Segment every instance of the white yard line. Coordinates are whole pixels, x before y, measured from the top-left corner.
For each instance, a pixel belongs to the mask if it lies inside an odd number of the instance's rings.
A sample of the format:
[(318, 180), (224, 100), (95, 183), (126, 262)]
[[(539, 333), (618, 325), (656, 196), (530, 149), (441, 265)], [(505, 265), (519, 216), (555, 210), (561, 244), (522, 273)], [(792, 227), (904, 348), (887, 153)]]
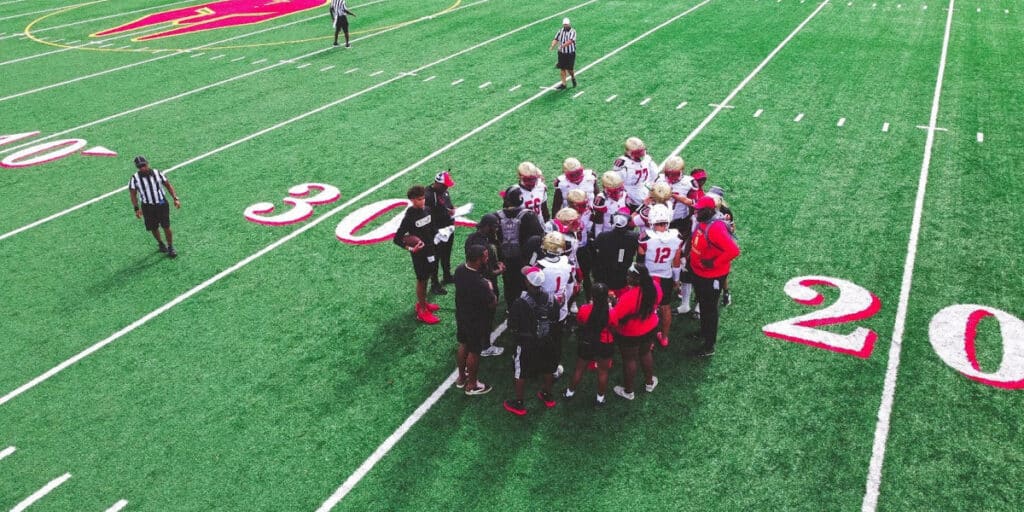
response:
[(804, 113), (799, 113), (794, 119), (793, 121), (795, 122), (799, 122), (803, 119), (804, 115)]
[(684, 101), (677, 105), (676, 110), (678, 110), (683, 108), (689, 103), (686, 101)]
[(1, 450), (0, 451), (0, 460), (2, 460), (7, 457), (14, 453), (16, 451), (16, 447), (12, 446), (11, 446)]
[(981, 132), (977, 132), (977, 134), (976, 139), (978, 143), (980, 143), (984, 142), (984, 134)]
[(220, 54), (210, 58), (209, 60), (216, 60), (222, 58), (226, 56), (225, 54)]
[(521, 84), (517, 84), (508, 90), (508, 92), (513, 92), (518, 89), (521, 88)]
[(874, 512), (877, 508), (885, 453), (888, 437), (906, 319), (909, 301), (931, 158), (933, 149), (952, 24), (955, 0), (950, 0), (942, 45), (929, 123), (920, 174), (901, 285), (887, 367), (877, 422), (862, 508), (862, 512)]
[(647, 97), (638, 104), (641, 106), (646, 106), (652, 99), (653, 98)]
[[(416, 408), (413, 412), (357, 469), (317, 510), (317, 512), (327, 512), (331, 510), (362, 480), (377, 463), (385, 457), (404, 436), (440, 399), (453, 385), (458, 377), (458, 369), (449, 374), (426, 400)], [(507, 329), (507, 321), (503, 321), (490, 335), (491, 344)]]
[[(141, 9), (94, 18), (43, 28), (37, 30), (33, 30), (33, 34), (37, 34), (41, 32), (49, 31), (87, 23), (139, 13), (148, 11), (164, 9), (171, 6), (184, 3), (196, 3), (195, 0), (182, 0), (174, 2)], [(23, 35), (21, 32), (10, 34), (0, 38), (0, 40), (17, 37)]]
[(296, 69), (302, 69), (306, 67), (308, 67), (312, 65), (311, 63), (305, 63), (296, 67)]
[(753, 117), (757, 118), (761, 116), (764, 111), (763, 109), (758, 109), (753, 115)]
[(692, 142), (703, 130), (723, 109), (720, 105), (729, 105), (739, 92), (743, 90), (749, 82), (755, 78), (766, 65), (827, 5), (831, 0), (823, 0), (813, 12), (790, 33), (749, 75), (743, 79), (737, 87), (733, 89), (706, 118), (671, 152), (669, 156), (676, 156)]
[(882, 132), (888, 132), (890, 127), (890, 125), (888, 122), (884, 122), (882, 128)]
[(616, 94), (614, 94), (606, 98), (605, 102), (607, 103), (612, 101), (616, 99), (618, 95)]
[(123, 499), (117, 502), (105, 511), (108, 512), (118, 512), (127, 507), (128, 501)]
[(461, 78), (452, 82), (451, 85), (454, 86), (459, 84), (463, 82), (465, 80)]
[(575, 99), (583, 95), (585, 91), (580, 91), (578, 92), (571, 97), (574, 99)]
[(429, 77), (421, 81), (425, 82), (428, 82), (433, 80), (437, 77), (433, 75)]
[(370, 77), (374, 77), (384, 73), (384, 71), (383, 70), (379, 70), (369, 75)]
[(252, 62), (251, 64), (255, 65), (263, 63), (268, 61), (268, 59), (266, 58), (262, 58)]
[(324, 67), (319, 70), (320, 72), (324, 72), (334, 68), (336, 66), (332, 65), (331, 65)]
[(238, 57), (228, 62), (237, 62), (245, 59), (248, 57), (243, 56), (242, 57)]
[(22, 512), (72, 477), (70, 473), (65, 473), (65, 474), (51, 481), (12, 508), (10, 512)]
[(190, 58), (195, 58), (201, 56), (206, 54), (204, 52), (200, 52), (191, 55)]
[[(38, 14), (42, 14), (70, 7), (74, 7), (81, 6), (87, 4), (80, 4), (73, 6), (62, 6), (36, 11), (3, 17), (0, 17), (0, 21), (19, 18), (26, 17)], [(89, 3), (96, 3), (94, 2), (86, 2)]]
[(838, 128), (839, 127), (843, 127), (844, 126), (846, 122), (846, 118), (840, 118), (837, 123)]
[(490, 86), (491, 84), (492, 86), (492, 82), (488, 81), (478, 86), (478, 89), (482, 89)]
[[(523, 101), (409, 166), (395, 173), (339, 206), (315, 218), (311, 221), (187, 291), (102, 340), (92, 345), (0, 398), (1, 406), (49, 379), (83, 359), (147, 323), (153, 319), (270, 252), (401, 177), (435, 158), (539, 98), (547, 91), (542, 91)], [(403, 78), (404, 75), (399, 75), (385, 81), (255, 133), (175, 166), (179, 168), (295, 122)], [(589, 0), (459, 51), (413, 71), (417, 72), (442, 63), (531, 27), (598, 1)], [(711, 0), (705, 0), (696, 6), (582, 68), (578, 73), (582, 73), (678, 18), (708, 3)], [(80, 204), (75, 209), (124, 191), (126, 186)], [(175, 169), (171, 167), (165, 174)]]

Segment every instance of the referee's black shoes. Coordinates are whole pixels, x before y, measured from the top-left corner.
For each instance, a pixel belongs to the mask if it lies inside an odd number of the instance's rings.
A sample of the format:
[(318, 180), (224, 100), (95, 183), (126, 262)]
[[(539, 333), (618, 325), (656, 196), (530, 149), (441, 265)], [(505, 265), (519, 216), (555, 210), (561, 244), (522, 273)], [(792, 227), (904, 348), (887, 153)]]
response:
[(172, 259), (177, 257), (177, 253), (173, 246), (168, 246), (167, 249), (167, 253), (168, 257)]
[(554, 88), (557, 90), (564, 90), (566, 89), (566, 85), (564, 84), (560, 84)]

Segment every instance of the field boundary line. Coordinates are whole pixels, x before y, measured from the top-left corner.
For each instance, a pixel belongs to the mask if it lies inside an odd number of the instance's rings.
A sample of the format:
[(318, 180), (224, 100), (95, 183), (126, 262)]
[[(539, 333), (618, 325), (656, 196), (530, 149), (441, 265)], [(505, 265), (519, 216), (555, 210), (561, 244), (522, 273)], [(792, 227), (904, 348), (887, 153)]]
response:
[(23, 500), (10, 510), (12, 512), (22, 512), (41, 499), (72, 477), (71, 473), (65, 473), (64, 475), (52, 480)]
[[(337, 505), (390, 451), (404, 436), (440, 399), (452, 386), (458, 378), (458, 368), (451, 372), (425, 401), (419, 406), (412, 413), (357, 469), (317, 510), (317, 512), (327, 512)], [(490, 335), (490, 341), (492, 346), (496, 340), (507, 328), (507, 320), (501, 323)]]
[[(36, 33), (54, 30), (71, 26), (122, 16), (134, 14), (147, 11), (160, 9), (183, 3), (195, 3), (195, 0), (178, 0), (178, 1), (147, 8), (115, 14), (68, 23), (61, 25), (39, 29), (35, 31)], [(0, 41), (25, 35), (22, 32), (18, 32), (0, 37)]]
[(925, 145), (908, 244), (893, 332), (882, 395), (877, 417), (877, 421), (862, 507), (862, 512), (874, 512), (877, 508), (882, 476), (882, 471), (889, 431), (906, 320), (925, 198), (931, 159), (934, 143), (951, 31), (955, 0), (950, 0), (947, 12), (947, 17)]
[[(161, 172), (168, 173), (262, 135), (270, 132), (321, 111), (352, 99), (395, 81), (410, 75), (406, 74), (401, 74), (377, 84), (324, 105), (313, 110), (263, 129), (180, 163)], [(0, 235), (0, 241), (41, 225), (127, 190), (127, 185), (88, 200)], [(547, 19), (535, 21), (514, 30), (442, 58), (442, 59), (420, 67), (409, 73), (415, 73), (419, 71), (436, 65), (532, 26)], [(469, 4), (465, 4), (448, 12), (452, 12), (488, 1), (480, 0)], [(597, 1), (590, 0), (561, 12), (566, 13)], [(44, 138), (33, 139), (33, 143), (53, 137), (52, 135)], [(71, 130), (67, 130), (58, 134), (64, 134)], [(260, 71), (255, 69), (250, 74)], [(122, 112), (118, 116), (127, 114)], [(6, 151), (0, 151), (1, 155)]]
[[(332, 217), (336, 214), (401, 177), (476, 134), (543, 95), (547, 91), (542, 91), (433, 152), (409, 166), (397, 172), (337, 207), (317, 217), (286, 235), (218, 273), (154, 310), (33, 379), (0, 398), (1, 406), (132, 331), (229, 275)], [(589, 0), (578, 5), (543, 18), (524, 26), (450, 55), (439, 61), (417, 69), (416, 71), (435, 65), (540, 23), (593, 3), (598, 0)], [(318, 108), (274, 126), (282, 126), (319, 112), (345, 100), (344, 98)], [(408, 75), (399, 75), (393, 78), (347, 97), (354, 97), (402, 78)], [(705, 4), (711, 0), (704, 0), (700, 5)], [(241, 143), (242, 138), (231, 145)], [(258, 134), (254, 134), (247, 138), (254, 138)], [(263, 131), (271, 131), (272, 127)], [(599, 60), (589, 66), (595, 65)]]
[[(235, 40), (283, 28), (313, 20), (320, 16), (310, 17), (275, 26), (269, 27), (206, 44), (185, 50), (173, 50), (169, 53), (152, 58), (81, 76), (29, 90), (2, 97), (0, 97), (0, 102), (6, 101), (48, 90), (70, 84), (123, 70), (183, 54)], [(379, 3), (387, 0), (377, 0), (366, 4)], [(331, 50), (328, 48), (321, 51)]]
[(764, 68), (790, 41), (832, 0), (825, 0), (802, 22), (750, 73), (720, 102), (712, 105), (716, 108), (665, 158), (676, 156), (692, 142), (723, 109), (730, 107), (732, 101)]

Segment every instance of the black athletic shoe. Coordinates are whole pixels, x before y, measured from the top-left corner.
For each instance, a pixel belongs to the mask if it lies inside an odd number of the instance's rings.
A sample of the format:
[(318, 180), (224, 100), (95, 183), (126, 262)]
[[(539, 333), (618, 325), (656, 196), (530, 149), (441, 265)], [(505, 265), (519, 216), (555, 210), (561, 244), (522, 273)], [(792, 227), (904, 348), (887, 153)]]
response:
[(731, 303), (731, 294), (727, 291), (722, 293), (721, 302), (722, 306), (729, 306)]
[(168, 246), (167, 250), (167, 254), (169, 258), (173, 258), (172, 259), (177, 257), (177, 253), (173, 246)]
[(339, 44), (336, 40), (333, 44), (334, 48), (335, 47), (339, 46)]
[(575, 78), (572, 78), (572, 84), (574, 88), (578, 86), (577, 81)]
[(434, 295), (445, 295), (448, 293), (446, 289), (442, 286), (439, 284), (434, 284), (431, 288), (430, 292)]
[(564, 90), (566, 89), (566, 85), (564, 84), (560, 84), (554, 88), (557, 90)]
[(351, 44), (348, 42), (346, 42), (345, 47), (347, 48), (351, 48)]
[(159, 243), (158, 244), (158, 252), (163, 253), (167, 253), (168, 251), (167, 246), (161, 242)]
[(441, 284), (445, 285), (449, 285), (454, 284), (454, 277), (451, 275), (446, 275), (441, 282)]

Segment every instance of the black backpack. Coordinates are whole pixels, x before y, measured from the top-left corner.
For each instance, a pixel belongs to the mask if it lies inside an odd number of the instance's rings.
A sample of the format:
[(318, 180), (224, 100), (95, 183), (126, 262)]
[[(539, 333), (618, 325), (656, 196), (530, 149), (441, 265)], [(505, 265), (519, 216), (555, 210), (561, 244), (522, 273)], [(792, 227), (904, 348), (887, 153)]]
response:
[(549, 341), (552, 328), (553, 318), (552, 306), (553, 302), (548, 294), (544, 294), (546, 299), (544, 303), (539, 303), (528, 293), (524, 293), (522, 297), (532, 311), (534, 316), (534, 328), (532, 334), (536, 337), (536, 341), (543, 343)]
[(501, 239), (500, 251), (504, 258), (519, 258), (522, 253), (520, 246), (520, 232), (523, 218), (530, 211), (523, 208), (513, 217), (509, 217), (504, 209), (497, 212), (499, 220)]

